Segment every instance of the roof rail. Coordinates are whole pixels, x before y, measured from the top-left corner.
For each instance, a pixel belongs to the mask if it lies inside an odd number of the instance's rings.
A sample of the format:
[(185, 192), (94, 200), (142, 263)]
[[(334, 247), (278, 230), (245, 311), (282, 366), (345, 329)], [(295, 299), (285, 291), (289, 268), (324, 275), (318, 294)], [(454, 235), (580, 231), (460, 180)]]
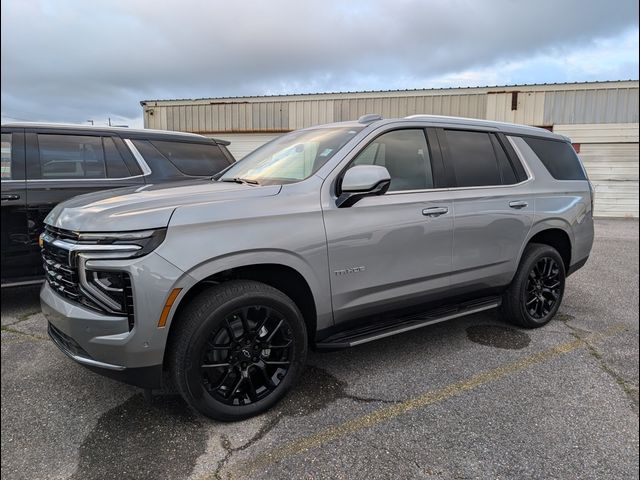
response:
[(377, 114), (366, 114), (359, 117), (358, 122), (364, 124), (371, 123), (375, 121), (382, 120), (383, 118), (381, 115)]

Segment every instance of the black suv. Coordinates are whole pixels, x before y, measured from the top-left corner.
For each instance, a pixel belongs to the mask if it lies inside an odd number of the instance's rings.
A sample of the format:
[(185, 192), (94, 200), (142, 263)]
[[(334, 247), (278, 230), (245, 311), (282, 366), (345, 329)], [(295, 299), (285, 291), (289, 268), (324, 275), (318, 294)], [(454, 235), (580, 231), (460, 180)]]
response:
[(43, 229), (43, 220), (55, 205), (74, 196), (99, 190), (183, 180), (210, 177), (232, 164), (235, 160), (226, 147), (229, 142), (186, 133), (92, 126), (14, 123), (1, 126), (1, 281), (3, 287), (41, 281), (43, 273), (38, 237)]

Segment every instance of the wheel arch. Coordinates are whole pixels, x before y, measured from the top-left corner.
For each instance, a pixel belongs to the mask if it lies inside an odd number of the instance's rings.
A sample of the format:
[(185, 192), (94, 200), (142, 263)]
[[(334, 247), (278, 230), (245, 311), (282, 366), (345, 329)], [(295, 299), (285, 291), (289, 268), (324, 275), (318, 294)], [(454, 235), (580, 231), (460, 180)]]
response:
[[(313, 344), (318, 327), (326, 327), (328, 323), (333, 323), (330, 307), (330, 298), (323, 302), (322, 295), (328, 296), (328, 290), (323, 291), (322, 287), (309, 272), (310, 266), (306, 268), (298, 262), (284, 261), (280, 254), (277, 258), (273, 255), (263, 253), (258, 260), (253, 253), (242, 255), (198, 266), (188, 273), (193, 280), (180, 296), (171, 316), (167, 323), (167, 339), (171, 338), (172, 330), (181, 312), (188, 304), (190, 300), (204, 290), (222, 282), (234, 279), (243, 279), (259, 281), (278, 289), (291, 298), (301, 311), (307, 328), (309, 343)], [(167, 355), (165, 349), (165, 361)]]
[(530, 231), (527, 239), (520, 253), (519, 263), (521, 261), (524, 248), (531, 243), (538, 243), (548, 245), (556, 249), (562, 258), (566, 273), (570, 271), (573, 249), (573, 234), (570, 225), (565, 221), (561, 219), (549, 219), (534, 225)]

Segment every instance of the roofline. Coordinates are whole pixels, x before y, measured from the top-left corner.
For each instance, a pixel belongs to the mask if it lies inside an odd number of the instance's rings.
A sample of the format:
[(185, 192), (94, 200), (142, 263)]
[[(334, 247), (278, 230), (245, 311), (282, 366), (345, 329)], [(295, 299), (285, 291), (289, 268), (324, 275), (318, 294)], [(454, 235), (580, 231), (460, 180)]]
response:
[(440, 125), (444, 124), (451, 125), (486, 127), (491, 128), (506, 134), (512, 133), (514, 134), (539, 136), (559, 139), (565, 141), (570, 141), (569, 137), (538, 127), (513, 123), (471, 118), (421, 114), (416, 115), (412, 115), (396, 120), (421, 120), (431, 124)]
[(9, 122), (7, 123), (2, 123), (0, 127), (23, 128), (56, 128), (65, 129), (105, 131), (119, 133), (130, 133), (143, 135), (150, 134), (156, 134), (166, 136), (170, 135), (191, 138), (195, 138), (201, 140), (213, 140), (224, 145), (229, 143), (225, 140), (217, 139), (194, 133), (179, 131), (151, 129), (133, 129), (126, 127), (109, 126), (78, 124), (60, 123), (48, 122)]
[(150, 103), (167, 103), (208, 102), (217, 101), (223, 103), (230, 103), (236, 100), (248, 102), (282, 98), (290, 100), (296, 97), (319, 97), (333, 95), (382, 95), (390, 93), (402, 93), (413, 94), (421, 92), (432, 94), (439, 92), (463, 92), (463, 94), (483, 93), (503, 89), (516, 90), (520, 88), (541, 88), (557, 86), (565, 89), (575, 86), (581, 86), (592, 87), (608, 85), (618, 85), (624, 83), (636, 83), (632, 86), (638, 87), (639, 79), (630, 79), (626, 80), (614, 80), (575, 82), (527, 84), (516, 84), (485, 86), (451, 87), (438, 88), (375, 90), (353, 91), (315, 92), (285, 94), (242, 96), (214, 97), (175, 99), (153, 99), (143, 100), (139, 102), (142, 107)]
[(551, 138), (564, 141), (571, 141), (568, 137), (542, 128), (519, 124), (472, 118), (435, 115), (419, 114), (396, 118), (383, 118), (367, 123), (362, 123), (355, 120), (351, 120), (310, 126), (299, 130), (311, 130), (323, 128), (335, 128), (339, 127), (354, 128), (354, 127), (365, 128), (370, 127), (374, 129), (386, 125), (396, 123), (412, 123), (419, 122), (423, 123), (425, 127), (429, 126), (442, 128), (453, 127), (475, 127), (484, 128), (503, 133), (507, 135), (524, 135)]

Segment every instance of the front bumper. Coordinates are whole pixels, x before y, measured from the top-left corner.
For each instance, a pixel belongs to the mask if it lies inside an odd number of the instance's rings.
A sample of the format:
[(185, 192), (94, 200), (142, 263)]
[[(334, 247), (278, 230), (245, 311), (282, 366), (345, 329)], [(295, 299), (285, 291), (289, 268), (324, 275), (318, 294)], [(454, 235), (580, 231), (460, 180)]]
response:
[(101, 268), (115, 269), (129, 273), (131, 278), (134, 302), (134, 327), (130, 329), (128, 317), (104, 314), (67, 299), (54, 290), (48, 283), (44, 283), (40, 293), (42, 311), (49, 324), (49, 334), (53, 342), (68, 356), (77, 362), (104, 375), (145, 388), (158, 388), (161, 384), (162, 367), (169, 328), (158, 328), (158, 321), (169, 292), (181, 283), (189, 284), (191, 278), (158, 255), (152, 253), (144, 257), (128, 260), (91, 260), (91, 264)]
[(48, 326), (48, 332), (49, 336), (55, 345), (64, 353), (72, 359), (91, 370), (104, 376), (112, 378), (125, 383), (144, 388), (155, 389), (162, 387), (162, 375), (163, 369), (162, 365), (157, 365), (148, 367), (134, 368), (127, 368), (123, 366), (110, 364), (91, 359), (85, 351), (70, 337), (69, 337), (49, 323)]

